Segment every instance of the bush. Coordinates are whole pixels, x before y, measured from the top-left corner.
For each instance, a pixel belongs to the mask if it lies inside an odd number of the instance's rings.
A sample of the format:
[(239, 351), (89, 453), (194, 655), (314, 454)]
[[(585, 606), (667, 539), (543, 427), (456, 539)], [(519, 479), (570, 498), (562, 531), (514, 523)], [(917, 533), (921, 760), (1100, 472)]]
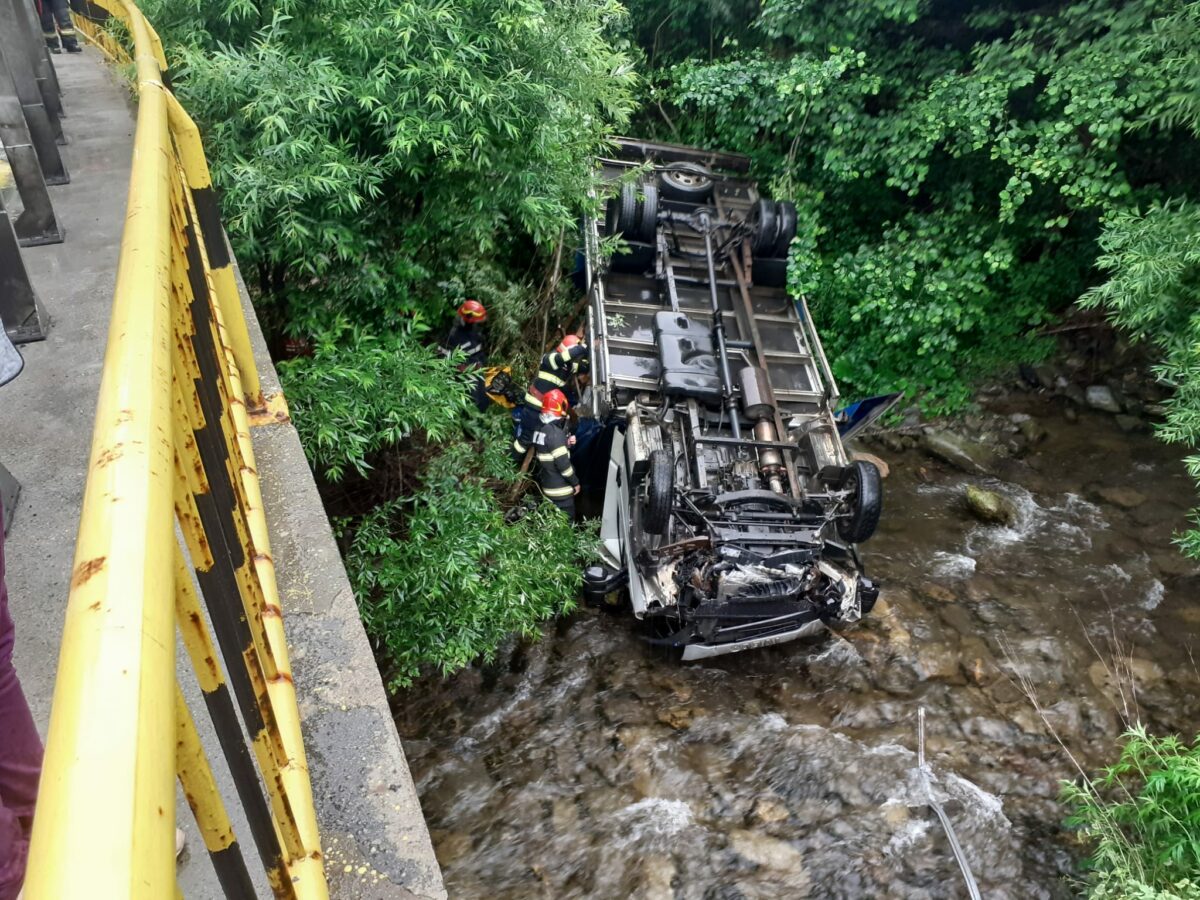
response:
[(370, 468), (369, 457), (419, 432), (432, 442), (459, 434), (460, 422), (469, 405), (465, 376), (457, 371), (456, 361), (442, 358), (436, 349), (420, 344), (405, 334), (381, 338), (354, 328), (346, 336), (328, 333), (316, 341), (313, 355), (281, 364), (279, 370), (294, 421), (312, 467), (336, 483), (351, 469), (366, 477)]
[(1200, 744), (1200, 738), (1190, 747), (1176, 736), (1150, 737), (1141, 725), (1126, 732), (1120, 758), (1097, 779), (1064, 785), (1064, 798), (1074, 809), (1067, 823), (1078, 828), (1080, 836), (1094, 848), (1087, 862), (1090, 873), (1087, 895), (1094, 900), (1191, 900), (1200, 897)]
[(436, 665), (444, 674), (463, 667), (479, 656), (489, 659), (508, 634), (535, 635), (543, 619), (572, 610), (581, 585), (582, 560), (595, 551), (590, 533), (578, 530), (555, 508), (544, 502), (514, 524), (508, 525), (496, 494), (516, 480), (508, 454), (504, 419), (473, 419), (480, 431), (475, 441), (450, 446), (426, 466), (420, 489), (412, 496), (381, 505), (362, 519), (351, 540), (347, 560), (362, 617), (370, 634), (381, 643), (392, 669), (390, 687), (407, 686), (424, 665)]

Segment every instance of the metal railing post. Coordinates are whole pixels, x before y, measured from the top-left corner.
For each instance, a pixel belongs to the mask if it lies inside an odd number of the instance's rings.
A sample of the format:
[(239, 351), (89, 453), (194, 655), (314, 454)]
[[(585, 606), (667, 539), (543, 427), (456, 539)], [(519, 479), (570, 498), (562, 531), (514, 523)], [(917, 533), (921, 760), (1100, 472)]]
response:
[(46, 335), (42, 325), (38, 302), (23, 261), (15, 232), (4, 205), (2, 192), (0, 192), (0, 317), (3, 321), (5, 330), (14, 344), (44, 339)]
[(0, 56), (7, 65), (47, 184), (67, 184), (70, 179), (56, 143), (56, 130), (57, 118), (52, 122), (36, 80), (32, 53), (26, 31), (18, 17), (18, 4), (24, 0), (0, 0)]
[(46, 184), (16, 91), (14, 82), (4, 60), (0, 57), (0, 139), (24, 209), (12, 224), (21, 246), (27, 246), (62, 242), (64, 234), (57, 221)]
[(59, 119), (63, 114), (60, 90), (57, 79), (57, 75), (50, 58), (49, 49), (42, 34), (38, 17), (34, 8), (30, 6), (30, 0), (12, 0), (19, 24), (23, 24), (30, 36), (29, 55), (39, 91), (55, 132), (57, 143), (66, 145), (67, 141)]

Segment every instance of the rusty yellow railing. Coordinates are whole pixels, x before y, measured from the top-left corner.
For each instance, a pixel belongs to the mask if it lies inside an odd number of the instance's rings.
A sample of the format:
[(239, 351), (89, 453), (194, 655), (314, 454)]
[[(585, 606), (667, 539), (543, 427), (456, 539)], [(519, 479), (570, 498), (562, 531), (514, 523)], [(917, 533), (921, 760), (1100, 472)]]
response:
[(273, 405), (262, 396), (245, 319), (198, 131), (167, 86), (162, 44), (131, 0), (103, 0), (98, 4), (125, 23), (133, 54), (97, 29), (80, 24), (114, 58), (134, 61), (139, 102), (130, 191), (118, 273), (24, 896), (28, 900), (106, 900), (175, 897), (175, 777), (179, 778), (227, 897), (254, 896), (250, 875), (176, 677), (176, 629), (184, 642), (236, 787), (236, 797), (277, 898), (327, 898), (317, 826), (250, 431), (252, 417), (270, 418)]

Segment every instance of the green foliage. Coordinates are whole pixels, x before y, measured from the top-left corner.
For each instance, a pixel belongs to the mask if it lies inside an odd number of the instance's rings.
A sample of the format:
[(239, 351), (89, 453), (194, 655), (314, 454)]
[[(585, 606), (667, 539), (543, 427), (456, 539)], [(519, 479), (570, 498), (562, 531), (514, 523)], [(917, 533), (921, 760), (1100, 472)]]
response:
[[(1081, 303), (1086, 307), (1102, 307), (1108, 311), (1113, 321), (1135, 338), (1156, 345), (1161, 359), (1155, 370), (1159, 380), (1175, 390), (1166, 403), (1166, 418), (1156, 429), (1160, 437), (1193, 450), (1200, 446), (1200, 209), (1182, 202), (1154, 204), (1146, 212), (1122, 211), (1109, 216), (1101, 243), (1104, 252), (1097, 263), (1112, 277), (1087, 293)], [(1200, 530), (1190, 530), (1179, 539), (1186, 554), (1200, 559)], [(1200, 455), (1193, 453), (1185, 459), (1192, 476), (1200, 481)]]
[(1200, 897), (1200, 794), (1200, 738), (1190, 746), (1175, 736), (1160, 738), (1149, 736), (1141, 725), (1127, 732), (1119, 759), (1096, 779), (1064, 784), (1064, 798), (1073, 810), (1067, 823), (1077, 828), (1081, 837), (1090, 845), (1088, 895), (1091, 900), (1195, 900)]
[(514, 252), (528, 256), (528, 241), (547, 241), (573, 222), (594, 178), (588, 159), (631, 110), (632, 69), (605, 36), (624, 14), (616, 0), (440, 0), (436, 2), (344, 0), (266, 3), (147, 0), (147, 12), (163, 31), (178, 71), (177, 91), (204, 131), (215, 183), (223, 190), (227, 222), (243, 267), (258, 267), (263, 298), (283, 306), (277, 316), (293, 334), (320, 332), (331, 316), (346, 314), (356, 323), (387, 331), (416, 311), (443, 322), (448, 308), (437, 284), (460, 274), (466, 259), (504, 261)]
[[(1061, 2), (1026, 12), (1007, 4), (936, 5), (920, 0), (881, 0), (852, 4), (816, 4), (799, 0), (764, 0), (760, 14), (709, 54), (699, 53), (650, 73), (652, 109), (645, 122), (673, 139), (746, 152), (774, 196), (801, 197), (801, 223), (790, 270), (792, 291), (806, 293), (835, 355), (843, 386), (856, 394), (900, 387), (939, 411), (965, 402), (971, 379), (1006, 361), (1033, 361), (1046, 351), (1037, 338), (1038, 328), (1076, 299), (1092, 281), (1101, 218), (1172, 192), (1196, 190), (1195, 140), (1178, 130), (1196, 110), (1200, 68), (1193, 49), (1198, 35), (1196, 4), (1169, 0)], [(709, 3), (694, 2), (691, 9), (698, 18)]]
[(396, 445), (417, 432), (433, 443), (458, 435), (461, 419), (469, 407), (465, 376), (457, 371), (458, 359), (443, 359), (435, 349), (418, 343), (408, 335), (380, 338), (357, 329), (346, 329), (347, 334), (326, 334), (316, 342), (313, 354), (280, 365), (279, 370), (291, 413), (311, 464), (333, 482), (341, 479), (349, 468), (367, 476), (371, 455)]
[(581, 584), (582, 561), (594, 552), (594, 537), (573, 527), (562, 513), (545, 502), (512, 525), (506, 525), (494, 491), (506, 488), (516, 478), (506, 450), (509, 442), (503, 426), (492, 420), (473, 443), (450, 446), (426, 467), (421, 488), (414, 496), (382, 505), (364, 518), (355, 531), (347, 557), (362, 616), (370, 633), (382, 642), (394, 667), (393, 686), (409, 684), (423, 665), (435, 664), (445, 673), (466, 665), (480, 655), (488, 659), (508, 634), (536, 635), (538, 623), (547, 617), (572, 610)]

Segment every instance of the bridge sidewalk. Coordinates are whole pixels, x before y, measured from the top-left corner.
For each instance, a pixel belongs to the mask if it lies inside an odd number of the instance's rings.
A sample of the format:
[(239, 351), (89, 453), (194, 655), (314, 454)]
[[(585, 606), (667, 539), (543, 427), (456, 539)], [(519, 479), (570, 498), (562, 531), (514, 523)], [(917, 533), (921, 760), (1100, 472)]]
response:
[[(80, 56), (55, 58), (69, 116), (63, 123), (71, 144), (63, 148), (73, 181), (51, 189), (56, 210), (67, 231), (66, 243), (24, 250), (31, 278), (53, 321), (47, 341), (21, 347), (27, 362), (24, 374), (0, 391), (0, 459), (24, 486), (6, 548), (12, 609), (17, 629), (16, 665), (43, 735), (48, 720), (113, 291), (130, 173), (134, 116), (127, 89), (91, 48)], [(254, 440), (280, 588), (332, 898), (442, 898), (445, 894), (420, 807), (346, 576), (294, 428), (287, 422), (254, 429)], [(204, 900), (222, 896), (182, 798), (176, 818), (190, 833), (190, 850), (179, 875), (184, 896)], [(236, 797), (182, 651), (181, 678), (227, 802)], [(264, 387), (270, 392), (279, 385), (249, 303), (245, 304)], [(236, 813), (233, 821), (251, 872), (261, 872), (244, 822)], [(269, 896), (260, 877), (260, 894)]]

